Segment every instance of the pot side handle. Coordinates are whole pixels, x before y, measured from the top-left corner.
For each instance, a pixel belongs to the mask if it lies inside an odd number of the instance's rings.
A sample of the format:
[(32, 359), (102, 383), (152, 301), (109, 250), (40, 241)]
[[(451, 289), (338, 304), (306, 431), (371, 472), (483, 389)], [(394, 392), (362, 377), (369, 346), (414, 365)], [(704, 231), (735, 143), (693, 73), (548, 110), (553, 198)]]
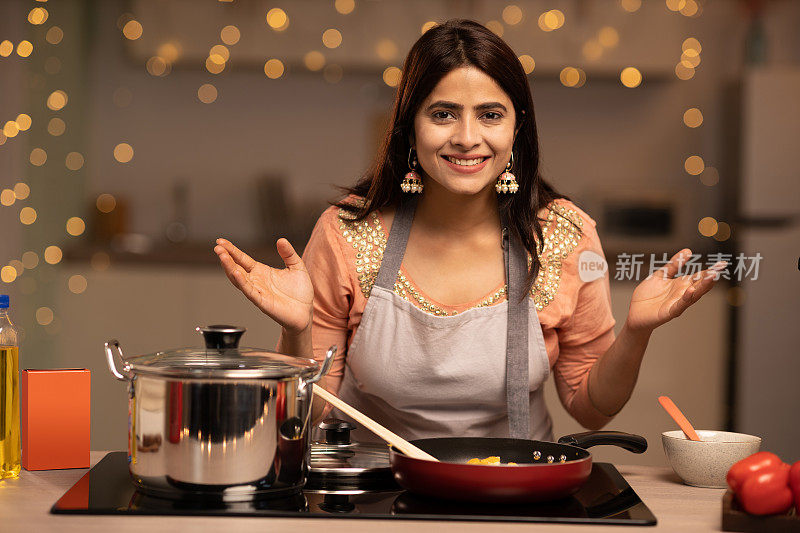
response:
[(324, 360), (322, 366), (316, 375), (308, 379), (306, 383), (316, 383), (323, 377), (328, 373), (331, 367), (336, 353), (338, 348), (337, 345), (332, 345), (327, 352)]
[[(112, 339), (104, 343), (107, 362), (109, 369), (116, 379), (122, 381), (128, 381), (130, 378), (130, 367), (126, 362), (119, 343), (117, 339)], [(114, 359), (115, 354), (117, 356), (121, 363), (124, 374), (117, 369)]]
[(585, 449), (597, 445), (614, 445), (625, 449), (634, 453), (644, 453), (648, 446), (645, 438), (638, 435), (616, 431), (588, 431), (564, 436), (558, 439), (558, 443), (580, 447)]

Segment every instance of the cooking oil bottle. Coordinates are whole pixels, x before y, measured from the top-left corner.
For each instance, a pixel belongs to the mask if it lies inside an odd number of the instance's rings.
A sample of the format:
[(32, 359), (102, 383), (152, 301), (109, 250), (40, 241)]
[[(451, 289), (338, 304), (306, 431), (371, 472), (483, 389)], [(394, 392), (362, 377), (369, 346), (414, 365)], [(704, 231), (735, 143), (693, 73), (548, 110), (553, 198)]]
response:
[(0, 478), (13, 478), (19, 475), (21, 466), (20, 431), (19, 399), (18, 340), (17, 331), (9, 316), (10, 299), (8, 295), (0, 295)]

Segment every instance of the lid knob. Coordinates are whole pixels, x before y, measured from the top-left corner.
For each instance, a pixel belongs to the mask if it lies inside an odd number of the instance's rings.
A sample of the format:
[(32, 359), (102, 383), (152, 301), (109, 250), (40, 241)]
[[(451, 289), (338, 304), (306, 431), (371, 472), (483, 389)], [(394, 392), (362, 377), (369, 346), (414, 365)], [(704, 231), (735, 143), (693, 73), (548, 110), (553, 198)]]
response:
[(356, 428), (356, 426), (348, 422), (334, 418), (328, 418), (319, 424), (320, 429), (325, 430), (325, 441), (327, 444), (342, 445), (351, 443), (350, 432)]
[(208, 326), (198, 326), (195, 330), (203, 335), (206, 347), (209, 349), (221, 349), (238, 348), (239, 342), (241, 337), (246, 330), (245, 328), (227, 325), (210, 325)]

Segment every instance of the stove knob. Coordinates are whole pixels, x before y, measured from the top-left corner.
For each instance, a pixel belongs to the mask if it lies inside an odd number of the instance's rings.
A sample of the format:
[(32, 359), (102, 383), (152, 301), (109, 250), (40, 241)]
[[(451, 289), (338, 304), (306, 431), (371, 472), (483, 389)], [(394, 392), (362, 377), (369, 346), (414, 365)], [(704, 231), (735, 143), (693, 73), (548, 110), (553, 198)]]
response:
[(342, 445), (351, 444), (350, 433), (352, 430), (356, 429), (356, 426), (348, 422), (333, 418), (327, 418), (318, 426), (325, 431), (325, 441), (327, 444), (338, 445)]
[(351, 512), (355, 509), (355, 505), (349, 500), (349, 495), (343, 494), (324, 494), (323, 503), (319, 505), (320, 509), (329, 513), (347, 513)]

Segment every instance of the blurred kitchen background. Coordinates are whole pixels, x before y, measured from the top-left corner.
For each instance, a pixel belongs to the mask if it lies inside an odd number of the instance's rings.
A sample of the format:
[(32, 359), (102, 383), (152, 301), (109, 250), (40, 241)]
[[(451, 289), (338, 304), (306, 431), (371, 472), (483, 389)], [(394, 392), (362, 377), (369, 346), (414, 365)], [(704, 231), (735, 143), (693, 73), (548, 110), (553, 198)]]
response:
[[(610, 268), (614, 313), (621, 328), (636, 280), (617, 279), (625, 254), (644, 253), (641, 278), (647, 275), (651, 253), (659, 259), (686, 246), (701, 255), (702, 268), (713, 262), (712, 254), (732, 254), (730, 276), (681, 317), (654, 332), (633, 398), (608, 428), (644, 434), (652, 450), (641, 457), (613, 450), (597, 450), (600, 459), (629, 463), (665, 464), (659, 433), (676, 428), (655, 399), (669, 394), (699, 429), (733, 429), (763, 436), (764, 446), (790, 460), (800, 459), (798, 322), (800, 229), (800, 1), (716, 0), (201, 0), (4, 0), (0, 5), (0, 238), (1, 293), (11, 294), (13, 315), (22, 329), (21, 368), (87, 367), (92, 371), (92, 449), (125, 449), (126, 387), (107, 372), (102, 342), (117, 337), (128, 355), (199, 343), (196, 324), (231, 323), (247, 327), (244, 345), (274, 348), (280, 329), (229, 285), (211, 249), (215, 238), (223, 235), (271, 266), (282, 266), (273, 244), (283, 235), (301, 250), (319, 214), (338, 196), (334, 185), (352, 184), (372, 162), (389, 114), (402, 62), (411, 44), (433, 24), (456, 16), (475, 18), (503, 37), (518, 54), (532, 84), (545, 175), (596, 220)], [(557, 436), (580, 430), (560, 406), (550, 382), (547, 394)], [(733, 271), (738, 254), (760, 259), (741, 281)]]

